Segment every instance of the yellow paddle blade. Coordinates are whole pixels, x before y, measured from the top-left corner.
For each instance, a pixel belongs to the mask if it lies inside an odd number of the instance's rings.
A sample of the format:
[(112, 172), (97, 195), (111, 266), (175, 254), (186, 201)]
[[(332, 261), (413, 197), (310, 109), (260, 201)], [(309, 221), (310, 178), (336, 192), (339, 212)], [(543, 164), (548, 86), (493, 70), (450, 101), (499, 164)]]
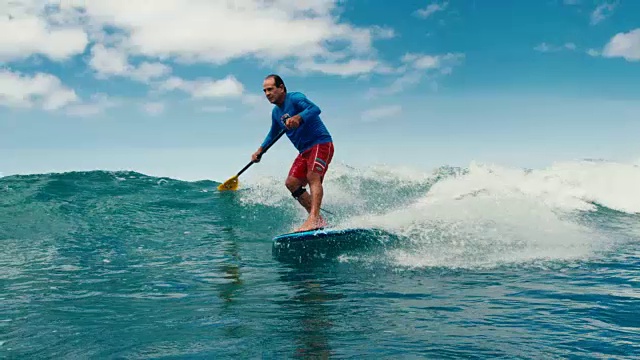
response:
[(237, 175), (235, 175), (223, 183), (218, 186), (218, 190), (222, 191), (229, 190), (234, 190), (234, 191), (238, 189), (238, 184), (239, 184)]

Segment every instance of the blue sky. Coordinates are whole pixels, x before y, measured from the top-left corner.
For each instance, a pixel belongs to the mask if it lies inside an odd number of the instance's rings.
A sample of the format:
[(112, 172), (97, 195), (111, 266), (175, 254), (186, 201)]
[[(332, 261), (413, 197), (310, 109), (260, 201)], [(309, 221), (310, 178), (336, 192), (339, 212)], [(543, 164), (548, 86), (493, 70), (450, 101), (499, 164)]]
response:
[[(269, 73), (281, 73), (290, 91), (302, 91), (323, 110), (321, 116), (335, 139), (336, 151), (334, 161), (360, 167), (382, 164), (428, 170), (441, 165), (467, 166), (472, 161), (522, 167), (543, 167), (557, 161), (597, 158), (633, 162), (640, 158), (640, 3), (628, 0), (453, 1), (277, 0), (200, 1), (156, 0), (93, 2), (82, 0), (21, 0), (0, 5), (0, 154), (1, 174), (100, 169), (130, 169), (150, 174), (187, 179), (225, 180), (245, 165), (268, 131), (271, 106), (261, 94), (262, 79)], [(296, 151), (284, 137), (247, 176), (285, 175)]]

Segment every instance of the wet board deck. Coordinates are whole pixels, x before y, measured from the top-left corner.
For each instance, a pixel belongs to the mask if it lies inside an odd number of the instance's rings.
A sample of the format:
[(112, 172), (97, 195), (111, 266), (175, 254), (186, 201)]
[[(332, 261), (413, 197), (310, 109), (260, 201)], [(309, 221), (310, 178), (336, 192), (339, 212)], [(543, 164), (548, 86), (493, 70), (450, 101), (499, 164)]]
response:
[(311, 240), (317, 240), (348, 235), (355, 235), (369, 233), (371, 229), (359, 228), (335, 229), (319, 229), (297, 232), (295, 232), (279, 235), (273, 238), (274, 243), (284, 245), (297, 242)]
[(294, 256), (298, 257), (302, 255), (329, 256), (348, 251), (365, 248), (379, 242), (380, 231), (375, 229), (361, 228), (329, 229), (325, 228), (307, 231), (295, 232), (279, 235), (273, 238), (273, 243), (272, 247), (274, 255), (279, 258)]

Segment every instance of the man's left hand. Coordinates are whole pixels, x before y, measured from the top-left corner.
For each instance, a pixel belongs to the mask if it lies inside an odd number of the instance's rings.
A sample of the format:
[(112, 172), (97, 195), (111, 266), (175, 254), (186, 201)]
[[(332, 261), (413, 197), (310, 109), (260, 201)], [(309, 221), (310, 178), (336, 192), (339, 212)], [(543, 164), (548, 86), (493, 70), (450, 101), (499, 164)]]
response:
[(294, 115), (294, 116), (287, 119), (285, 123), (285, 125), (287, 128), (288, 129), (294, 129), (300, 126), (301, 118), (299, 115)]

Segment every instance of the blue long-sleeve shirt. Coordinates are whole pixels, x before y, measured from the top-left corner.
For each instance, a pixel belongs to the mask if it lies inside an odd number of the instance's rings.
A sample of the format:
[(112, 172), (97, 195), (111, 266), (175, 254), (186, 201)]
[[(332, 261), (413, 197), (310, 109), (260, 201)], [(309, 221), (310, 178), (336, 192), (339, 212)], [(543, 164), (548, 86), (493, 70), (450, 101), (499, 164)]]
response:
[(262, 148), (266, 147), (278, 134), (281, 130), (286, 129), (284, 124), (287, 118), (299, 114), (302, 119), (299, 127), (295, 129), (287, 130), (286, 134), (297, 150), (301, 153), (319, 143), (330, 142), (332, 138), (320, 117), (321, 109), (303, 94), (299, 92), (287, 92), (284, 103), (281, 106), (275, 105), (272, 111), (272, 124), (270, 130), (262, 144)]

